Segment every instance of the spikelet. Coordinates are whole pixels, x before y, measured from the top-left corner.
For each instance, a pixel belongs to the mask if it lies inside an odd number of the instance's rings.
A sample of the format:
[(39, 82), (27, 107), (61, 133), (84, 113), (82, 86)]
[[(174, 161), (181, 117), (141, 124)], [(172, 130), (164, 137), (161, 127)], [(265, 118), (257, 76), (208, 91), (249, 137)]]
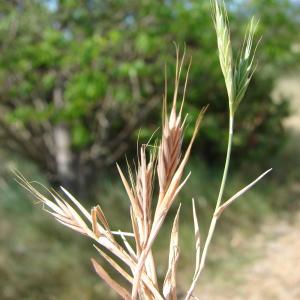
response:
[(168, 117), (167, 110), (167, 84), (165, 88), (165, 93), (163, 101), (164, 102), (163, 117), (163, 122), (162, 139), (159, 147), (158, 156), (158, 160), (157, 171), (159, 183), (160, 191), (160, 201), (163, 197), (179, 164), (181, 155), (181, 151), (183, 136), (183, 129), (185, 120), (182, 121), (182, 108), (184, 101), (186, 86), (187, 81), (189, 72), (187, 72), (183, 98), (181, 108), (178, 114), (176, 110), (178, 94), (179, 83), (183, 64), (184, 63), (185, 53), (183, 55), (181, 61), (179, 61), (179, 50), (176, 46), (176, 54), (177, 58), (176, 63), (175, 84), (172, 107), (171, 110), (170, 117)]
[(175, 83), (172, 107), (169, 117), (167, 114), (167, 92), (165, 92), (164, 100), (163, 117), (162, 139), (159, 147), (158, 154), (157, 172), (159, 183), (159, 195), (150, 232), (147, 238), (147, 243), (143, 245), (142, 250), (139, 256), (134, 278), (132, 292), (132, 299), (136, 299), (140, 285), (140, 279), (144, 270), (145, 264), (151, 252), (152, 245), (157, 236), (170, 208), (179, 192), (185, 184), (190, 175), (190, 173), (182, 180), (184, 169), (187, 163), (189, 156), (203, 117), (206, 107), (200, 112), (195, 125), (193, 135), (187, 149), (182, 158), (182, 153), (181, 149), (183, 136), (183, 129), (185, 122), (185, 118), (182, 122), (182, 112), (186, 90), (188, 77), (188, 71), (185, 81), (182, 103), (178, 115), (176, 110), (180, 77), (184, 61), (185, 53), (179, 61), (179, 49), (176, 47), (177, 60), (176, 64)]

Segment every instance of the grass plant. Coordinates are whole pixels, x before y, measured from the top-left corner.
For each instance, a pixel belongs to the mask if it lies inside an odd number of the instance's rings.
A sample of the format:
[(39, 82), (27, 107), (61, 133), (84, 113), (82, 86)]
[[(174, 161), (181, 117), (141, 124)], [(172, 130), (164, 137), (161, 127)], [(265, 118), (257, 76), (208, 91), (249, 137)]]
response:
[[(163, 283), (161, 288), (157, 278), (157, 266), (154, 258), (153, 245), (175, 200), (191, 174), (185, 175), (185, 168), (189, 159), (190, 153), (207, 107), (201, 110), (195, 124), (193, 134), (186, 150), (181, 149), (187, 117), (183, 114), (190, 64), (186, 75), (181, 100), (179, 91), (182, 72), (185, 61), (185, 52), (180, 59), (179, 50), (176, 46), (176, 66), (173, 98), (170, 111), (168, 114), (167, 83), (167, 75), (165, 93), (163, 97), (163, 114), (161, 140), (157, 146), (149, 143), (141, 145), (138, 150), (137, 160), (133, 169), (128, 165), (128, 175), (117, 165), (120, 177), (130, 201), (130, 217), (132, 228), (132, 232), (113, 231), (100, 205), (93, 207), (89, 212), (65, 188), (61, 187), (62, 194), (54, 190), (47, 190), (49, 196), (39, 190), (37, 183), (28, 181), (22, 174), (17, 173), (17, 179), (21, 185), (31, 193), (42, 203), (45, 210), (55, 217), (57, 221), (77, 232), (91, 238), (99, 255), (121, 275), (128, 284), (121, 283), (113, 278), (98, 261), (92, 258), (92, 263), (97, 274), (123, 299), (178, 299), (177, 264), (180, 255), (179, 234), (179, 220), (181, 205), (179, 205), (173, 223), (170, 239), (168, 265)], [(195, 241), (195, 264), (194, 273), (191, 285), (183, 298), (187, 300), (195, 297), (194, 290), (205, 265), (210, 244), (218, 221), (224, 210), (248, 190), (271, 170), (265, 172), (225, 202), (223, 198), (230, 162), (232, 142), (234, 131), (234, 118), (251, 79), (254, 69), (254, 58), (256, 47), (252, 44), (257, 23), (252, 19), (248, 27), (244, 42), (237, 60), (234, 60), (230, 37), (229, 23), (224, 3), (213, 0), (211, 4), (216, 32), (220, 64), (224, 77), (228, 95), (229, 117), (228, 146), (223, 175), (215, 208), (206, 239), (203, 243), (200, 235), (197, 211), (194, 199), (192, 201)]]

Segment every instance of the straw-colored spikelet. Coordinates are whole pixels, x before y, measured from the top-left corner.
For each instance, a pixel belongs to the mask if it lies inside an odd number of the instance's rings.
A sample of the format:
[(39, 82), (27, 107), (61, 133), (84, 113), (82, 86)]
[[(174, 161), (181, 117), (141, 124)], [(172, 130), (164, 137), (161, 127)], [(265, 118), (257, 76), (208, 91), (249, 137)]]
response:
[[(177, 105), (178, 89), (180, 77), (184, 60), (184, 54), (179, 64), (179, 53), (178, 48), (176, 48), (177, 60), (176, 66), (175, 81), (175, 89), (173, 97), (173, 101), (171, 110), (170, 117), (168, 117), (167, 110), (167, 83), (165, 89), (165, 93), (163, 101), (164, 104), (163, 109), (163, 123), (162, 138), (161, 143), (159, 148), (158, 159), (158, 163), (157, 170), (159, 182), (160, 192), (160, 199), (163, 197), (177, 168), (180, 161), (182, 141), (183, 137), (183, 128), (185, 121), (182, 121), (182, 105), (178, 114), (176, 106)], [(183, 95), (185, 95), (186, 85), (185, 86)], [(186, 83), (188, 78), (188, 73), (187, 72)], [(182, 103), (184, 102), (184, 97)]]
[[(54, 191), (46, 190), (52, 198), (52, 200), (42, 194), (33, 186), (37, 182), (30, 182), (21, 174), (16, 172), (17, 180), (21, 185), (38, 199), (43, 205), (45, 210), (55, 217), (57, 221), (70, 228), (82, 234), (90, 237), (98, 245), (104, 248), (123, 262), (125, 266), (133, 272), (136, 267), (136, 260), (135, 255), (128, 250), (129, 244), (125, 237), (133, 237), (131, 233), (110, 230), (109, 225), (99, 205), (95, 207), (89, 213), (64, 187), (62, 190), (69, 201), (65, 200), (61, 195)], [(92, 262), (98, 275), (124, 299), (130, 299), (130, 293), (111, 278), (105, 270), (92, 258)], [(132, 278), (128, 272), (118, 263), (108, 255), (95, 246), (102, 257), (117, 271), (128, 281), (132, 284)], [(154, 299), (163, 299), (158, 290), (154, 285), (152, 280), (144, 273), (141, 279), (143, 283), (142, 285), (146, 287)], [(114, 235), (119, 235), (126, 242), (125, 249), (115, 240)]]
[(200, 126), (206, 108), (202, 109), (197, 119), (195, 126), (193, 135), (188, 147), (183, 157), (182, 156), (181, 147), (183, 136), (182, 137), (185, 120), (182, 121), (182, 111), (187, 83), (188, 75), (188, 71), (187, 73), (185, 82), (182, 102), (180, 107), (179, 114), (176, 113), (178, 92), (180, 77), (184, 60), (184, 54), (179, 64), (179, 53), (177, 47), (177, 59), (175, 79), (175, 84), (172, 107), (169, 118), (167, 115), (166, 102), (166, 93), (164, 99), (163, 121), (162, 136), (162, 140), (159, 147), (158, 154), (157, 172), (159, 181), (159, 195), (151, 228), (147, 241), (143, 248), (143, 250), (138, 258), (138, 262), (134, 277), (132, 293), (132, 299), (136, 299), (138, 293), (140, 278), (144, 268), (153, 243), (157, 236), (168, 212), (176, 197), (186, 182), (190, 175), (190, 173), (182, 181), (183, 172), (189, 157), (193, 143)]
[[(181, 151), (185, 121), (182, 117), (182, 112), (188, 77), (188, 71), (185, 80), (183, 95), (180, 108), (177, 113), (177, 102), (180, 78), (184, 62), (184, 55), (179, 61), (179, 49), (176, 48), (177, 57), (174, 94), (170, 115), (167, 114), (167, 92), (164, 96), (162, 138), (157, 151), (155, 149), (148, 154), (148, 144), (140, 147), (136, 169), (134, 175), (128, 165), (129, 181), (117, 164), (117, 168), (131, 204), (131, 219), (133, 233), (111, 230), (108, 222), (100, 206), (93, 207), (89, 213), (68, 191), (62, 188), (63, 192), (69, 201), (65, 200), (59, 193), (47, 190), (52, 198), (52, 200), (42, 194), (34, 187), (34, 183), (27, 181), (21, 174), (17, 173), (17, 180), (42, 203), (46, 210), (56, 218), (62, 224), (80, 233), (88, 236), (95, 242), (95, 246), (98, 252), (115, 270), (131, 284), (132, 288), (131, 294), (127, 288), (122, 286), (113, 279), (96, 260), (91, 260), (97, 274), (124, 299), (135, 299), (138, 295), (142, 299), (176, 299), (176, 263), (179, 257), (178, 232), (179, 210), (175, 218), (171, 236), (169, 260), (169, 264), (163, 287), (163, 297), (159, 290), (156, 272), (156, 268), (152, 252), (152, 245), (174, 200), (190, 175), (190, 173), (182, 180), (184, 170), (203, 116), (205, 109), (201, 111), (195, 125), (194, 133), (186, 151), (183, 156)], [(159, 185), (159, 192), (153, 216), (151, 210), (153, 200), (154, 180), (155, 173), (157, 173)], [(123, 242), (123, 246), (115, 239), (115, 235), (120, 236)], [(135, 249), (126, 238), (134, 238)], [(118, 263), (113, 257), (119, 258)], [(108, 253), (99, 248), (104, 248)]]

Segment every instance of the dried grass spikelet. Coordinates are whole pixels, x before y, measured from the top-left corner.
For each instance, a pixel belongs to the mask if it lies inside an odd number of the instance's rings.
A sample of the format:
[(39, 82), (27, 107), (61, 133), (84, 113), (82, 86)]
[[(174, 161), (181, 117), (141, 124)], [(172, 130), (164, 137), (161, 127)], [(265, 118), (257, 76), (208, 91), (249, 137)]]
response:
[(141, 246), (146, 243), (146, 239), (149, 234), (151, 223), (151, 209), (153, 186), (153, 174), (154, 162), (155, 156), (150, 154), (150, 159), (147, 164), (146, 157), (146, 145), (142, 145), (140, 152), (140, 158), (138, 164), (137, 172), (136, 177), (136, 184), (135, 191), (137, 199), (141, 207), (143, 217), (141, 221), (142, 221), (141, 228), (144, 230), (141, 234)]
[[(140, 149), (140, 153), (138, 157), (137, 167), (134, 178), (131, 169), (128, 164), (130, 184), (127, 180), (119, 166), (117, 165), (119, 172), (131, 203), (131, 218), (135, 241), (136, 249), (134, 255), (137, 259), (142, 252), (147, 242), (150, 232), (152, 224), (152, 218), (151, 209), (153, 189), (154, 171), (156, 156), (155, 151), (151, 151), (148, 162), (146, 153), (147, 145), (142, 145)], [(158, 287), (157, 278), (153, 256), (151, 251), (148, 252), (145, 263), (145, 272), (157, 289)], [(150, 292), (148, 288), (142, 284), (140, 287), (139, 293), (144, 295), (145, 298)]]
[[(164, 101), (163, 118), (162, 139), (158, 151), (158, 156), (157, 171), (159, 183), (159, 195), (157, 204), (155, 210), (154, 217), (150, 233), (147, 240), (138, 259), (137, 270), (136, 268), (133, 284), (132, 295), (132, 299), (136, 299), (138, 293), (140, 278), (144, 268), (148, 255), (169, 210), (179, 192), (186, 182), (190, 175), (190, 173), (182, 180), (183, 173), (191, 151), (192, 146), (201, 123), (206, 108), (202, 109), (197, 119), (195, 126), (193, 135), (187, 149), (182, 157), (181, 147), (183, 136), (183, 128), (185, 123), (185, 119), (182, 120), (182, 112), (186, 90), (188, 77), (188, 71), (185, 81), (183, 96), (179, 112), (177, 115), (177, 102), (180, 77), (185, 57), (185, 53), (179, 62), (179, 51), (176, 47), (177, 58), (173, 101), (170, 116), (167, 115), (167, 94), (165, 91)], [(165, 88), (167, 91), (167, 83)]]
[[(43, 204), (45, 210), (55, 217), (58, 222), (92, 239), (95, 247), (101, 257), (119, 273), (127, 282), (131, 289), (118, 283), (96, 260), (92, 259), (93, 266), (97, 274), (123, 299), (136, 299), (138, 295), (140, 299), (171, 300), (176, 300), (176, 266), (179, 255), (178, 237), (179, 215), (179, 208), (174, 220), (170, 243), (169, 262), (162, 291), (159, 290), (156, 272), (156, 267), (152, 252), (152, 245), (157, 236), (170, 208), (174, 202), (176, 197), (188, 179), (190, 174), (183, 178), (184, 171), (197, 133), (206, 108), (202, 109), (197, 119), (192, 137), (186, 151), (182, 154), (182, 144), (185, 121), (182, 117), (182, 113), (188, 78), (189, 65), (185, 81), (182, 99), (179, 110), (177, 112), (177, 100), (179, 92), (180, 77), (185, 59), (185, 53), (179, 61), (179, 50), (176, 46), (177, 61), (176, 66), (175, 83), (173, 99), (170, 114), (167, 113), (167, 85), (163, 103), (163, 121), (161, 141), (157, 150), (155, 145), (150, 152), (148, 145), (141, 145), (138, 154), (138, 158), (134, 172), (128, 167), (129, 178), (127, 179), (120, 167), (116, 165), (130, 202), (130, 215), (133, 232), (112, 231), (103, 211), (99, 205), (95, 206), (88, 212), (68, 191), (63, 188), (64, 197), (55, 191), (46, 189), (51, 197), (46, 197), (36, 189), (34, 182), (29, 182), (20, 173), (16, 173), (17, 181)], [(154, 176), (158, 175), (159, 191), (157, 202), (153, 205)], [(134, 244), (128, 241), (128, 238), (134, 239)], [(115, 238), (116, 234), (122, 240)], [(152, 215), (152, 207), (155, 207)]]
[[(98, 245), (105, 249), (114, 256), (118, 258), (132, 273), (136, 267), (136, 258), (132, 256), (130, 252), (125, 250), (115, 239), (113, 235), (120, 235), (125, 241), (127, 236), (132, 237), (131, 233), (110, 230), (109, 225), (99, 205), (93, 208), (90, 214), (66, 189), (61, 188), (68, 200), (65, 200), (59, 193), (45, 189), (50, 195), (52, 199), (50, 199), (39, 192), (35, 186), (37, 182), (29, 182), (22, 174), (15, 172), (18, 183), (22, 186), (37, 198), (42, 203), (45, 210), (56, 218), (57, 221), (77, 232), (90, 237)], [(124, 299), (130, 299), (130, 292), (119, 284), (97, 263), (95, 259), (91, 260), (97, 274)], [(118, 262), (113, 258), (102, 251), (95, 245), (98, 251), (105, 260), (123, 277), (130, 282), (134, 281), (126, 269), (120, 266), (120, 262)], [(149, 277), (144, 272), (141, 279), (143, 287), (145, 286), (153, 298), (161, 300), (163, 299), (158, 290)]]
[[(141, 148), (140, 159), (136, 176), (137, 180), (136, 185), (136, 194), (141, 205), (142, 209), (143, 218), (138, 221), (141, 233), (138, 239), (140, 242), (139, 248), (143, 249), (145, 246), (150, 233), (152, 222), (151, 206), (152, 202), (154, 169), (155, 152), (154, 151), (150, 154), (150, 158), (147, 164), (146, 157), (146, 147), (144, 144)], [(156, 286), (158, 287), (157, 278), (153, 256), (151, 250), (147, 257), (145, 265), (146, 272)]]

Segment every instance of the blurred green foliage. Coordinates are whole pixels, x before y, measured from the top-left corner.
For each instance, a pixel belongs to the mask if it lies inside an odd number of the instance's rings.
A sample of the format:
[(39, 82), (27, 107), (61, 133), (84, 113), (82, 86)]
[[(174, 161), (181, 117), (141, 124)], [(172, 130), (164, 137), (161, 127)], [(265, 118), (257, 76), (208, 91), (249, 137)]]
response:
[[(0, 3), (0, 36), (1, 40), (0, 57), (0, 78), (1, 122), (18, 129), (20, 136), (25, 132), (27, 138), (20, 141), (34, 145), (39, 152), (50, 147), (44, 140), (52, 140), (53, 128), (58, 124), (64, 123), (70, 131), (72, 152), (78, 157), (85, 156), (81, 165), (88, 164), (91, 170), (113, 150), (108, 147), (115, 137), (131, 120), (136, 118), (151, 99), (160, 99), (163, 92), (164, 80), (164, 66), (166, 62), (168, 76), (172, 79), (175, 59), (172, 42), (187, 46), (187, 54), (193, 58), (188, 91), (187, 111), (191, 123), (203, 105), (210, 104), (203, 128), (199, 151), (213, 162), (223, 154), (227, 131), (227, 106), (226, 93), (216, 52), (216, 39), (211, 18), (209, 1), (179, 0), (153, 1), (146, 0), (138, 1), (115, 1), (35, 0), (31, 1), (5, 1)], [(253, 156), (266, 157), (278, 149), (283, 140), (282, 120), (289, 113), (286, 101), (275, 102), (271, 96), (275, 81), (284, 69), (290, 68), (300, 55), (296, 50), (299, 22), (299, 6), (287, 0), (267, 0), (235, 1), (228, 1), (234, 46), (243, 36), (245, 20), (254, 13), (260, 20), (257, 38), (263, 36), (258, 52), (258, 68), (248, 91), (239, 116), (235, 141), (235, 154), (244, 160), (249, 152)], [(136, 136), (136, 128), (142, 126), (150, 128), (142, 133), (144, 138), (149, 138), (151, 130), (158, 127), (160, 116), (160, 102), (157, 100), (157, 108), (141, 120), (136, 127), (130, 129), (122, 142), (129, 144)], [(21, 146), (12, 142), (6, 129), (6, 136), (2, 144), (13, 150)], [(62, 105), (55, 104), (53, 99), (56, 88), (62, 91), (63, 101)], [(168, 83), (168, 94), (172, 95), (172, 84)], [(112, 158), (123, 156), (125, 148)], [(55, 173), (58, 167), (54, 167), (47, 172)], [(35, 161), (35, 153), (29, 158)], [(187, 138), (190, 131), (188, 126)]]

